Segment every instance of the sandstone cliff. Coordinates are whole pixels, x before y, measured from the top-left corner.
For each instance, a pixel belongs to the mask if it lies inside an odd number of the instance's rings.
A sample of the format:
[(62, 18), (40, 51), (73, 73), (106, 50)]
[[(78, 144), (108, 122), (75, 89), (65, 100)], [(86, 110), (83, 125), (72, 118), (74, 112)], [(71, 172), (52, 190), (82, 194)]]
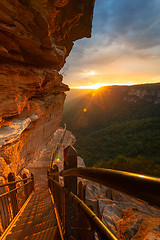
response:
[(62, 113), (65, 96), (64, 92), (68, 90), (68, 86), (62, 83), (62, 77), (58, 71), (63, 67), (65, 60), (72, 48), (74, 41), (83, 37), (91, 37), (91, 30), (94, 0), (2, 0), (0, 3), (0, 98), (0, 154), (2, 167), (0, 174), (7, 178), (8, 171), (13, 171), (16, 173), (28, 162), (35, 157), (41, 149), (49, 140), (58, 127), (61, 120)]

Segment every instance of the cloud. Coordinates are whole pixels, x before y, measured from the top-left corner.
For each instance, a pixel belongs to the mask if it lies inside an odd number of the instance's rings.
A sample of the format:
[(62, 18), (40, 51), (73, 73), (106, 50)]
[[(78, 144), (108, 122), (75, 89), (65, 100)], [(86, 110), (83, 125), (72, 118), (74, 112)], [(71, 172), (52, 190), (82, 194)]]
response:
[(124, 0), (97, 0), (96, 5), (95, 12), (95, 16), (93, 24), (94, 30), (93, 28), (93, 33), (106, 37), (112, 42), (117, 40), (121, 41), (125, 41), (127, 42), (136, 48), (147, 48), (155, 46), (160, 44), (160, 27), (159, 29), (160, 17), (159, 13), (160, 11), (160, 4), (159, 0), (136, 0), (132, 1)]
[[(160, 8), (160, 0), (136, 0), (132, 1), (126, 0), (96, 0), (93, 24), (93, 31), (91, 39), (84, 39), (77, 41), (70, 55), (67, 59), (67, 63), (65, 67), (67, 68), (66, 73), (65, 81), (71, 84), (75, 79), (76, 74), (80, 82), (82, 79), (81, 73), (86, 70), (90, 71), (103, 68), (107, 70), (109, 65), (115, 62), (121, 63), (121, 59), (127, 59), (127, 61), (132, 61), (132, 59), (139, 59), (154, 63), (157, 67), (156, 60), (159, 64), (160, 54), (160, 14), (159, 16)], [(87, 80), (84, 75), (83, 81)], [(154, 69), (157, 73), (160, 70)], [(144, 64), (143, 69), (144, 71)]]

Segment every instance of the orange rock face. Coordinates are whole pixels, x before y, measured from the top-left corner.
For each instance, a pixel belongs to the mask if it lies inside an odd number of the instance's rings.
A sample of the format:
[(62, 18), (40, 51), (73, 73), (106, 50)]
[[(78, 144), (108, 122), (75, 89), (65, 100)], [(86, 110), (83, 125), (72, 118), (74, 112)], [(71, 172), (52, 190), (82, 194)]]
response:
[(83, 37), (91, 37), (91, 30), (94, 0), (25, 0), (2, 0), (0, 3), (0, 126), (0, 155), (6, 162), (13, 172), (18, 172), (27, 162), (36, 157), (37, 153), (49, 140), (59, 125), (61, 119), (65, 97), (65, 91), (69, 90), (68, 86), (62, 83), (62, 76), (58, 73), (65, 63), (65, 59), (69, 54), (73, 45), (73, 41)]

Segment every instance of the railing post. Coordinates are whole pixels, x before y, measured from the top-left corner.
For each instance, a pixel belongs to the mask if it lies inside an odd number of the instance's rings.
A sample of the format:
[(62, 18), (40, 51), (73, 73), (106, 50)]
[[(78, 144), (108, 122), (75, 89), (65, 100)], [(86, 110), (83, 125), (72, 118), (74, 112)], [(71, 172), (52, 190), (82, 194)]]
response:
[[(73, 207), (73, 203), (71, 203), (71, 201), (66, 195), (65, 197), (65, 230), (66, 236), (69, 240), (70, 239), (72, 235), (73, 235), (78, 238), (78, 236), (75, 236), (75, 227), (77, 227), (76, 217), (77, 215), (76, 209)], [(71, 146), (68, 146), (68, 147), (64, 149), (64, 170), (66, 170), (72, 168), (76, 168), (77, 166), (77, 153), (75, 149)], [(77, 177), (71, 176), (67, 177), (64, 177), (64, 187), (68, 189), (67, 190), (72, 192), (75, 194), (77, 194)], [(78, 235), (78, 232), (77, 233)]]
[[(10, 193), (11, 204), (13, 213), (14, 218), (18, 212), (18, 208), (17, 197), (17, 192), (16, 190)], [(10, 172), (8, 176), (8, 182), (12, 182), (15, 181), (15, 174), (11, 172)], [(12, 183), (14, 184), (9, 185), (9, 189), (10, 191), (16, 188), (16, 183)]]
[[(29, 195), (29, 191), (28, 184), (26, 185), (24, 185), (24, 188), (25, 198), (27, 201), (27, 199)], [(24, 179), (28, 178), (26, 177), (28, 176), (24, 173), (22, 177)], [(26, 184), (27, 182), (27, 180), (24, 180), (23, 183)]]
[(48, 183), (48, 187), (51, 191), (51, 180), (49, 179), (50, 173), (49, 169), (48, 171), (47, 169), (47, 173)]
[(32, 172), (31, 175), (31, 182), (32, 180), (31, 185), (31, 189), (30, 194), (33, 193), (31, 192), (35, 190), (34, 181), (34, 176)]
[(78, 186), (78, 191), (77, 195), (82, 201), (83, 199), (84, 204), (85, 203), (85, 199), (86, 185), (81, 182), (83, 181), (79, 181)]
[[(62, 207), (61, 205), (63, 204), (62, 201), (61, 191), (60, 193), (59, 189), (56, 184), (52, 181), (51, 182), (51, 186), (52, 192), (54, 196), (56, 206), (60, 215), (62, 216), (61, 207)], [(50, 172), (53, 179), (57, 182), (59, 182), (59, 177), (57, 174), (55, 177), (54, 173), (58, 173), (59, 172), (59, 168), (57, 164), (54, 164)]]
[[(64, 170), (66, 170), (72, 168), (77, 168), (77, 153), (75, 149), (71, 146), (68, 146), (68, 147), (64, 149)], [(67, 189), (75, 194), (77, 194), (77, 177), (73, 176), (68, 176), (70, 177), (64, 177), (64, 187), (67, 188)]]
[[(59, 168), (57, 164), (54, 164), (52, 168), (51, 173), (58, 173), (59, 172)], [(53, 179), (58, 182), (59, 182), (59, 176), (58, 175), (56, 176), (53, 175)]]
[[(8, 209), (9, 207), (8, 200), (8, 196), (2, 196), (4, 197), (0, 198), (0, 221), (2, 225), (3, 229), (7, 229), (6, 228), (9, 224), (9, 213)], [(0, 194), (2, 194), (6, 192), (6, 191), (5, 187), (0, 187)], [(4, 178), (1, 175), (0, 177), (0, 184), (4, 184), (5, 182)]]
[[(95, 240), (94, 231), (91, 231), (92, 227), (89, 220), (85, 217), (80, 209), (79, 210), (79, 227), (84, 230), (80, 231), (79, 239), (81, 240), (85, 239), (86, 240)], [(86, 185), (81, 182), (83, 181), (79, 181), (78, 186), (78, 192), (77, 196), (85, 203), (86, 187)]]

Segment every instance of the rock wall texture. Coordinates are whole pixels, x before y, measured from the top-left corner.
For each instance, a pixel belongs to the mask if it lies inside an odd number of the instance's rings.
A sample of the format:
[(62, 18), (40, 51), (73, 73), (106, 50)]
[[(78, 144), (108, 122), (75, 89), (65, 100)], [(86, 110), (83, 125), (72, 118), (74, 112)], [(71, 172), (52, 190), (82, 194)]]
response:
[(62, 83), (62, 77), (58, 71), (63, 67), (66, 58), (69, 54), (72, 48), (74, 41), (83, 37), (91, 37), (92, 18), (93, 14), (94, 0), (2, 0), (0, 3), (0, 127), (0, 160), (3, 166), (0, 170), (0, 174), (6, 177), (9, 171), (14, 171), (16, 174), (27, 162), (36, 157), (38, 152), (49, 140), (58, 127), (61, 120), (62, 113), (65, 96), (64, 92), (68, 90), (68, 86)]
[(116, 237), (120, 240), (156, 240), (160, 239), (160, 211), (157, 209), (143, 203), (112, 189), (100, 185), (90, 181), (84, 181), (83, 179), (83, 184), (86, 185), (86, 202), (101, 219), (104, 223)]

